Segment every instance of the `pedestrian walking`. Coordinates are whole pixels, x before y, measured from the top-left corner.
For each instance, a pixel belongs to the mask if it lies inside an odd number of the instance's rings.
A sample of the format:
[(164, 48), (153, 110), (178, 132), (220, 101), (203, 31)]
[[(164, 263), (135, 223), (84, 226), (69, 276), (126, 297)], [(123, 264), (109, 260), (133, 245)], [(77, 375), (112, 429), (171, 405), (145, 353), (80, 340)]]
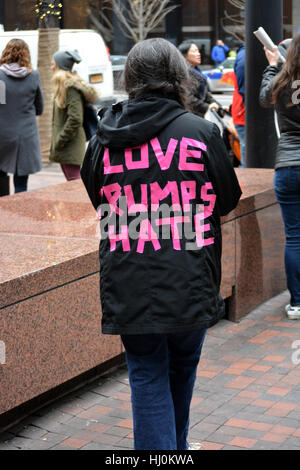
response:
[(22, 39), (11, 39), (4, 49), (0, 61), (0, 79), (4, 93), (4, 103), (0, 103), (0, 196), (9, 195), (9, 180), (8, 173), (13, 174), (14, 188), (16, 194), (27, 190), (28, 180), (29, 175), (40, 171), (42, 167), (40, 142), (36, 116), (43, 113), (43, 97), (39, 73), (32, 68), (29, 47)]
[(237, 56), (235, 61), (234, 70), (234, 90), (231, 110), (233, 122), (239, 137), (240, 144), (241, 158), (241, 167), (244, 168), (245, 166), (245, 99), (245, 46), (244, 44), (238, 49)]
[(76, 179), (80, 179), (80, 169), (84, 156), (86, 148), (86, 136), (84, 128), (84, 111), (87, 104), (95, 103), (99, 97), (95, 88), (84, 81), (77, 73), (72, 71), (74, 64), (78, 63), (82, 60), (77, 51), (59, 51), (54, 54), (52, 62), (54, 95), (53, 121), (52, 130), (52, 141), (50, 155), (50, 161), (56, 162), (60, 164), (67, 181)]
[(289, 319), (300, 319), (300, 125), (299, 90), (295, 88), (300, 78), (300, 35), (298, 32), (288, 48), (285, 64), (279, 63), (278, 48), (273, 52), (265, 50), (266, 55), (269, 65), (264, 72), (260, 92), (260, 104), (264, 107), (270, 107), (274, 105), (277, 114), (280, 133), (275, 162), (275, 177), (274, 181), (276, 197), (281, 208), (285, 231), (286, 240), (285, 249), (285, 264), (287, 284), (290, 295), (290, 304), (286, 306), (286, 313)]
[[(237, 205), (241, 192), (217, 126), (184, 110), (188, 69), (185, 61), (174, 45), (163, 39), (149, 39), (136, 44), (128, 55), (124, 71), (125, 87), (129, 99), (101, 111), (97, 134), (90, 142), (81, 171), (82, 178), (92, 203), (101, 215), (100, 265), (101, 273), (102, 333), (120, 335), (125, 346), (131, 390), (134, 430), (135, 450), (185, 450), (190, 447), (187, 441), (190, 408), (197, 368), (207, 328), (217, 323), (224, 314), (224, 302), (219, 293), (221, 277), (221, 239), (220, 216), (228, 213)], [(124, 215), (128, 215), (128, 226), (122, 222)], [(168, 237), (163, 229), (165, 224), (170, 228)], [(126, 196), (127, 210), (121, 200), (122, 196)], [(183, 227), (191, 222), (193, 227)]]
[(191, 111), (201, 117), (204, 117), (207, 111), (212, 109), (219, 110), (219, 105), (208, 90), (207, 80), (206, 76), (202, 72), (200, 67), (201, 61), (201, 54), (198, 48), (198, 46), (191, 41), (185, 41), (179, 45), (178, 49), (184, 57), (189, 67), (190, 85), (187, 85), (186, 93), (188, 97), (188, 104)]
[(211, 53), (211, 57), (214, 62), (216, 66), (218, 66), (223, 62), (225, 61), (226, 57), (226, 55), (229, 51), (229, 47), (225, 45), (223, 41), (219, 39), (220, 40), (217, 40), (216, 44), (213, 48)]

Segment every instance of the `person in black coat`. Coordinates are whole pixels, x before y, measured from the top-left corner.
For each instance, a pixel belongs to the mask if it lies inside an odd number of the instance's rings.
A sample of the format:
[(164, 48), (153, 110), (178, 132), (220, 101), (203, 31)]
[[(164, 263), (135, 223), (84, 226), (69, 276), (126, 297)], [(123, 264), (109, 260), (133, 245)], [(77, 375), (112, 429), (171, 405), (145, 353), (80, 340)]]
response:
[(277, 49), (273, 52), (265, 50), (269, 65), (264, 72), (260, 92), (260, 104), (264, 107), (274, 107), (277, 114), (280, 133), (275, 162), (275, 193), (281, 208), (285, 229), (286, 240), (285, 253), (285, 264), (287, 284), (290, 294), (290, 302), (285, 309), (288, 318), (292, 320), (300, 320), (300, 110), (299, 106), (300, 100), (299, 84), (300, 76), (299, 72), (300, 66), (300, 34), (299, 32), (288, 46), (285, 64), (280, 63)]
[(43, 97), (39, 73), (32, 69), (29, 49), (27, 44), (21, 39), (12, 39), (5, 48), (0, 59), (0, 82), (4, 84), (5, 96), (5, 103), (0, 103), (0, 194), (4, 195), (9, 194), (8, 178), (7, 173), (12, 173), (14, 177), (15, 193), (27, 191), (28, 175), (40, 171), (42, 167), (40, 141), (36, 116), (43, 113)]
[(207, 80), (206, 76), (202, 72), (200, 67), (201, 61), (201, 54), (197, 45), (191, 41), (186, 41), (179, 45), (178, 49), (182, 54), (187, 62), (189, 68), (190, 84), (187, 88), (188, 101), (189, 109), (195, 114), (201, 117), (203, 117), (209, 109), (219, 110), (219, 105), (208, 90)]
[(174, 45), (163, 39), (149, 39), (136, 44), (129, 53), (125, 67), (125, 86), (129, 99), (101, 111), (97, 134), (91, 139), (81, 170), (81, 176), (92, 203), (100, 219), (101, 236), (100, 249), (100, 289), (102, 309), (102, 333), (120, 335), (125, 346), (132, 396), (135, 450), (185, 450), (189, 448), (187, 440), (190, 406), (197, 368), (206, 331), (224, 316), (224, 303), (220, 293), (222, 248), (220, 218), (235, 208), (242, 193), (219, 131), (216, 125), (186, 111), (186, 84), (188, 73), (186, 62)]

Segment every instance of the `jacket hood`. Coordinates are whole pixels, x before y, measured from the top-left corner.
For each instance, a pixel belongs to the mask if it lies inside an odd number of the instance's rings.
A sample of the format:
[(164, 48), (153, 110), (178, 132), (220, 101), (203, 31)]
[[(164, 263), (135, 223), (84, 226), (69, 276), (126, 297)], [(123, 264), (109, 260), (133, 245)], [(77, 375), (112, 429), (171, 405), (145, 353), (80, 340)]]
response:
[(95, 88), (87, 83), (79, 77), (74, 77), (74, 78), (67, 80), (65, 84), (66, 87), (73, 87), (80, 91), (82, 94), (84, 98), (87, 103), (95, 103), (99, 98), (99, 96)]
[(99, 113), (100, 120), (98, 124), (97, 134), (102, 145), (106, 147), (129, 148), (138, 146), (152, 139), (165, 128), (168, 124), (181, 115), (187, 113), (177, 101), (160, 97), (150, 96), (137, 99), (129, 100), (117, 103), (108, 108), (103, 108)]
[(12, 63), (10, 64), (4, 64), (0, 66), (0, 70), (1, 70), (8, 76), (10, 76), (16, 78), (24, 78), (32, 72), (26, 67), (22, 67), (17, 63)]

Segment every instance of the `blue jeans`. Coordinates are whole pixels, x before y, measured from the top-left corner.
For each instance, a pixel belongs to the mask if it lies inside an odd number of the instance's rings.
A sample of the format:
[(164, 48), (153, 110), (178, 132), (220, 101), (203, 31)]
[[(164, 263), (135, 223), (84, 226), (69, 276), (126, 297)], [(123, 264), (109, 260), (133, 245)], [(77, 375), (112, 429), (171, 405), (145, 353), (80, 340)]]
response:
[(241, 125), (237, 125), (235, 124), (236, 131), (237, 131), (240, 143), (241, 159), (241, 168), (244, 168), (245, 166), (245, 126)]
[(285, 265), (287, 281), (287, 285), (291, 295), (291, 306), (300, 306), (300, 166), (296, 167), (278, 168), (275, 173), (275, 191), (278, 202), (280, 205), (285, 228), (286, 243), (285, 250)]
[(204, 328), (203, 330), (185, 333), (171, 334), (122, 335), (122, 340), (125, 348), (130, 382), (134, 430), (134, 440), (135, 450), (186, 450), (188, 446), (187, 439), (189, 424), (190, 405), (199, 361), (206, 331)]

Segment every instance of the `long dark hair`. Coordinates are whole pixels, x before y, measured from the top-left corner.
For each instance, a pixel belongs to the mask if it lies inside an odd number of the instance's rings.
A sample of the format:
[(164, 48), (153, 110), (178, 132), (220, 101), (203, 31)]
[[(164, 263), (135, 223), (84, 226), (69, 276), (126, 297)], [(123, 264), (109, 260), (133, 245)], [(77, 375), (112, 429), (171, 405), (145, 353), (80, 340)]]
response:
[(146, 94), (158, 94), (167, 98), (176, 99), (183, 107), (188, 108), (186, 94), (189, 78), (187, 65), (183, 57), (172, 43), (162, 38), (154, 38), (142, 41), (136, 44), (129, 52), (126, 63), (123, 77), (125, 89), (131, 99), (137, 98)]
[(6, 64), (17, 63), (22, 67), (26, 67), (30, 70), (32, 70), (31, 60), (29, 48), (27, 44), (24, 40), (18, 39), (13, 39), (8, 42), (5, 48), (0, 59), (0, 65)]
[(185, 58), (187, 56), (190, 49), (192, 45), (194, 45), (199, 49), (198, 45), (193, 41), (191, 40), (187, 40), (183, 42), (178, 46), (178, 49)]
[[(280, 94), (286, 87), (291, 86), (293, 82), (300, 79), (300, 32), (294, 38), (288, 48), (287, 53), (286, 61), (283, 65), (282, 69), (276, 77), (274, 81), (272, 92), (272, 103), (276, 104), (278, 100)], [(293, 106), (292, 102), (289, 106)]]

